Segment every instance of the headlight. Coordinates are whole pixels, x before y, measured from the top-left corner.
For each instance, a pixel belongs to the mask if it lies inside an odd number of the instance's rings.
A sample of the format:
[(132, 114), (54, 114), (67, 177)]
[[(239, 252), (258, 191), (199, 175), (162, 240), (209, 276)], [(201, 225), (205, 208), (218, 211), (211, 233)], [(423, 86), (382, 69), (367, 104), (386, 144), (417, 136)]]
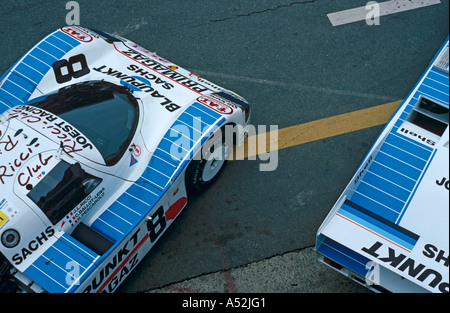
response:
[(20, 237), (19, 232), (13, 229), (9, 229), (5, 231), (4, 231), (1, 237), (1, 241), (3, 245), (7, 248), (13, 248), (17, 246), (20, 241)]

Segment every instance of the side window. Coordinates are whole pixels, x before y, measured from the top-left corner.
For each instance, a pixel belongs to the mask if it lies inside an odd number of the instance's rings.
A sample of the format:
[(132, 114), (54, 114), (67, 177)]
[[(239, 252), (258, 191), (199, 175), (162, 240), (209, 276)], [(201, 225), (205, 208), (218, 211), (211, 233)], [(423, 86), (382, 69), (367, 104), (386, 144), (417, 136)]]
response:
[(27, 195), (45, 214), (49, 218), (53, 225), (55, 225), (92, 192), (102, 180), (86, 173), (81, 167), (79, 163), (71, 165), (61, 160), (36, 186), (35, 185)]

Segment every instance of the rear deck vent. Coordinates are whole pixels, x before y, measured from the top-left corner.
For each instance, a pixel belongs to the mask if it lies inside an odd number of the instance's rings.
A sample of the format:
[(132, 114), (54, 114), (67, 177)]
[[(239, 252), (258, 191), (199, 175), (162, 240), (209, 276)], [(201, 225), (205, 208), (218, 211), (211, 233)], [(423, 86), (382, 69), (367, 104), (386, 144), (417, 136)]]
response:
[(447, 47), (443, 52), (436, 62), (435, 62), (434, 66), (439, 69), (447, 73), (449, 73), (449, 47)]
[(449, 122), (449, 109), (438, 103), (424, 97), (421, 97), (416, 105), (408, 117), (407, 121), (420, 127), (439, 136), (442, 136), (448, 126)]

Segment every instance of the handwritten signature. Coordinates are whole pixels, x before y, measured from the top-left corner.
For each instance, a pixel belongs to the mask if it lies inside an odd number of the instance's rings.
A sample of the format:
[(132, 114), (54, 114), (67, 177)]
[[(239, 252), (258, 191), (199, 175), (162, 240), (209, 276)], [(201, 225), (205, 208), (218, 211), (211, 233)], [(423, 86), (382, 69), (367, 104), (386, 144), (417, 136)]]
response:
[[(24, 163), (32, 157), (34, 152), (40, 145), (37, 141), (33, 146), (27, 146), (27, 149), (19, 154), (15, 159), (8, 163), (8, 165), (0, 165), (0, 184), (6, 184), (6, 179), (15, 175), (17, 171), (21, 168)], [(39, 173), (42, 167), (47, 165), (49, 161), (53, 158), (53, 154), (45, 158), (39, 152), (37, 156), (38, 160), (38, 163), (32, 166), (27, 166), (22, 170), (18, 174), (18, 181), (19, 185), (24, 186), (28, 185), (30, 181), (35, 175), (37, 173)], [(0, 155), (4, 152), (10, 152), (15, 150), (19, 145), (19, 139), (13, 139), (9, 134), (5, 140), (0, 141)], [(2, 138), (2, 132), (0, 129), (0, 138)]]

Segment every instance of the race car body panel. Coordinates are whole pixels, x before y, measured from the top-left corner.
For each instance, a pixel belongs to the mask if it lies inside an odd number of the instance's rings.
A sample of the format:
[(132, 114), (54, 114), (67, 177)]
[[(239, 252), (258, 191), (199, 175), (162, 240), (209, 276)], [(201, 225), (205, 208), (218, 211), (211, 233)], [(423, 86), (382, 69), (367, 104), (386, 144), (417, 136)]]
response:
[(247, 125), (249, 121), (249, 106), (241, 97), (191, 73), (128, 40), (82, 27), (64, 27), (48, 35), (28, 52), (0, 78), (0, 141), (0, 215), (1, 257), (11, 264), (10, 273), (26, 291), (45, 292), (113, 292), (165, 231), (186, 205), (188, 196), (185, 183), (185, 170), (212, 135), (225, 125)]
[(448, 37), (416, 85), (386, 126), (318, 231), (316, 241), (316, 248), (320, 255), (319, 259), (349, 277), (375, 291), (449, 293), (449, 185), (448, 181), (449, 163), (449, 84), (448, 61), (449, 42)]

